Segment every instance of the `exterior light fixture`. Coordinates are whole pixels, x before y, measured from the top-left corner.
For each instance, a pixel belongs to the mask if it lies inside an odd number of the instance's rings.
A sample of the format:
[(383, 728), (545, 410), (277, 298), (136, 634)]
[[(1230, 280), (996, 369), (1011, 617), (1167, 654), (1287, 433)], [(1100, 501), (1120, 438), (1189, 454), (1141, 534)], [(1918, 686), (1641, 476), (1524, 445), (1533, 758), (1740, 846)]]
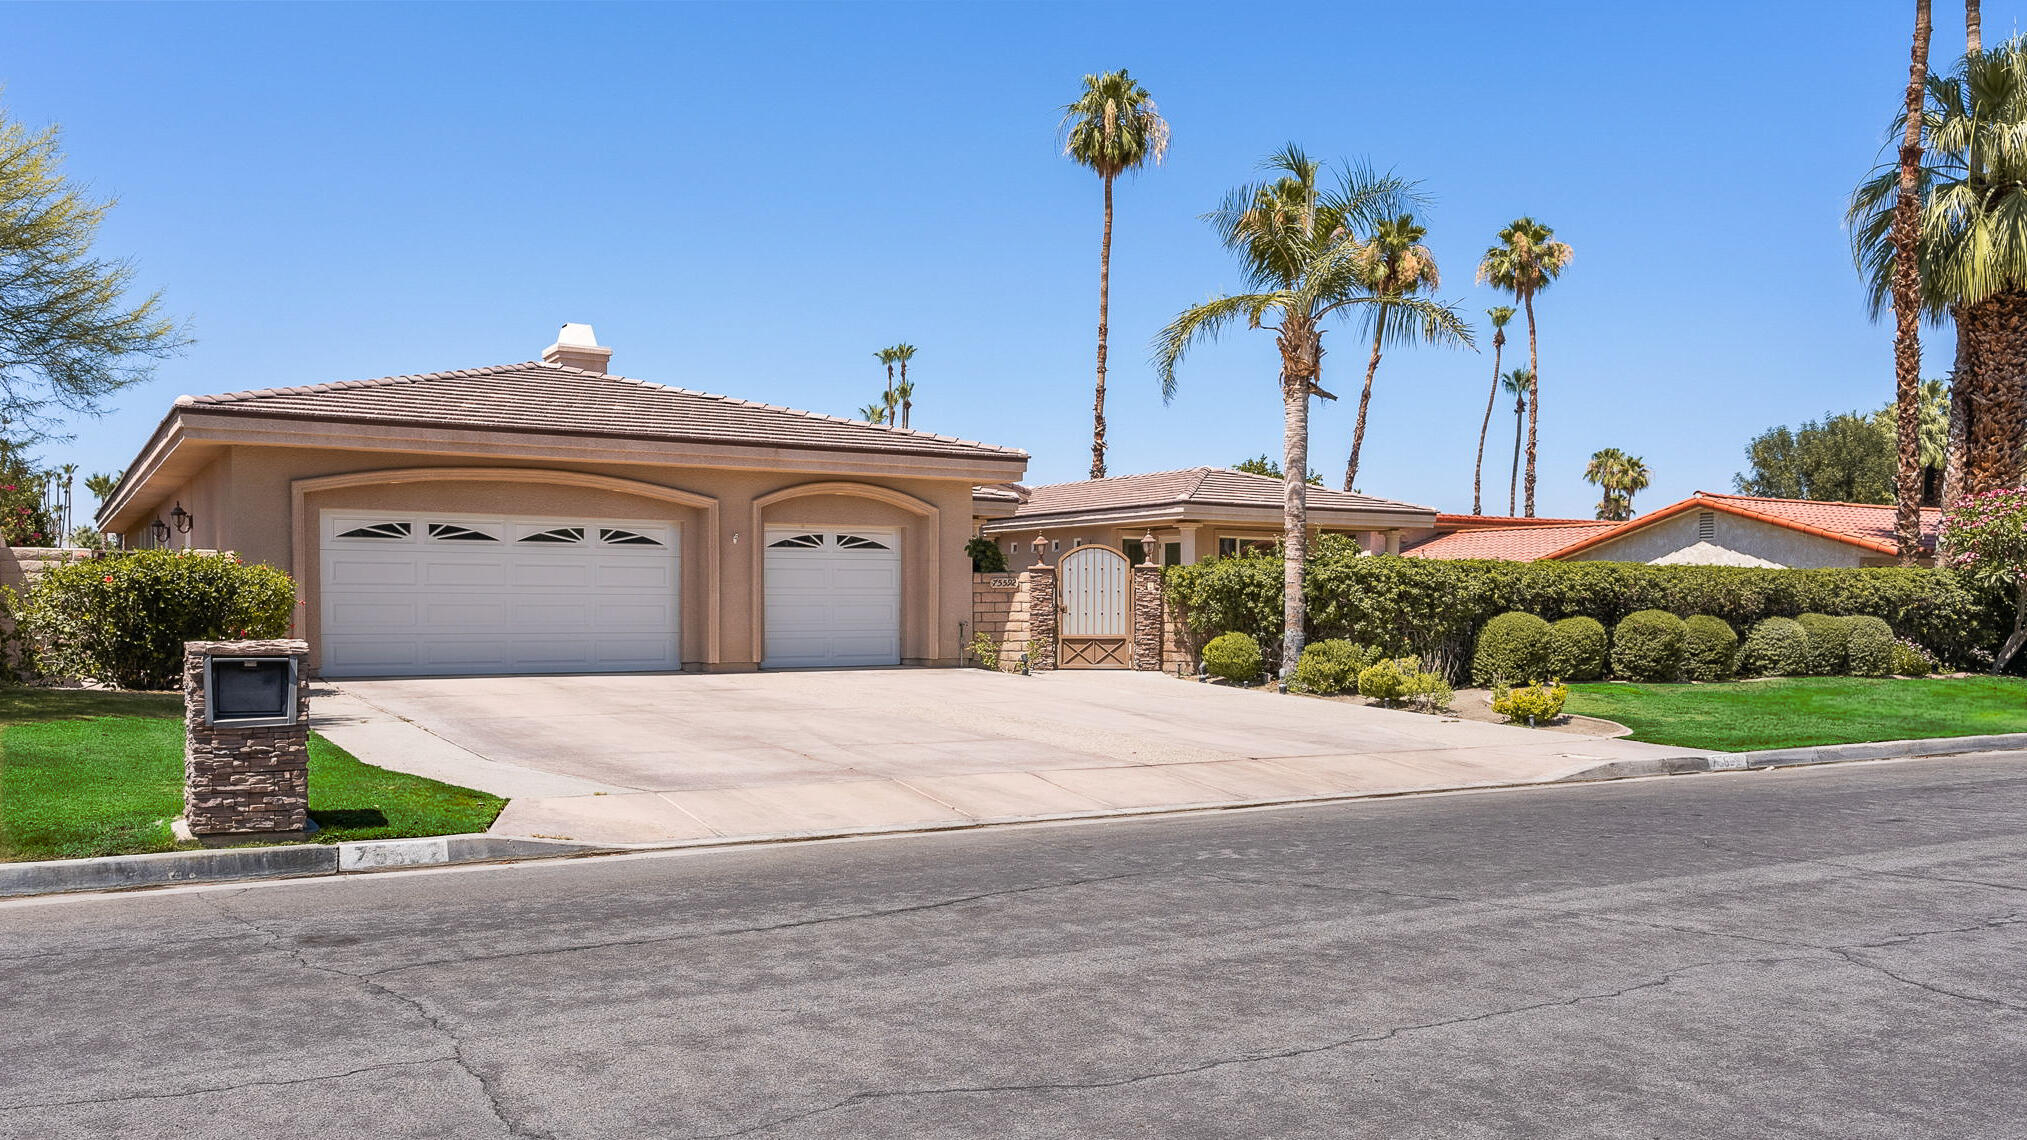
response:
[(1142, 540), (1143, 548), (1143, 565), (1158, 565), (1157, 553), (1158, 549), (1154, 534), (1150, 528), (1145, 534)]
[(1045, 552), (1048, 547), (1048, 541), (1045, 535), (1038, 534), (1030, 544), (1036, 562), (1041, 564)]
[(150, 525), (149, 530), (158, 547), (166, 544), (170, 531), (170, 526), (159, 517)]
[(194, 515), (182, 508), (179, 500), (170, 514), (176, 533), (188, 535), (194, 526)]

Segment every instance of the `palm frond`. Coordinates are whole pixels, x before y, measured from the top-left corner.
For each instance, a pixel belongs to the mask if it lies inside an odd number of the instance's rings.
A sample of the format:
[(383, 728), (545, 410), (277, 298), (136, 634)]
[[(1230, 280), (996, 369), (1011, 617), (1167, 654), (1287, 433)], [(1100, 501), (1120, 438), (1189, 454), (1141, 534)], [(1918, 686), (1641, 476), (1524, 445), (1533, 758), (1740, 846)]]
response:
[(1164, 402), (1172, 400), (1177, 389), (1176, 368), (1192, 346), (1201, 341), (1214, 341), (1242, 317), (1251, 326), (1258, 327), (1262, 313), (1287, 302), (1286, 294), (1256, 293), (1214, 297), (1181, 313), (1156, 336), (1152, 345), (1152, 361), (1161, 384)]

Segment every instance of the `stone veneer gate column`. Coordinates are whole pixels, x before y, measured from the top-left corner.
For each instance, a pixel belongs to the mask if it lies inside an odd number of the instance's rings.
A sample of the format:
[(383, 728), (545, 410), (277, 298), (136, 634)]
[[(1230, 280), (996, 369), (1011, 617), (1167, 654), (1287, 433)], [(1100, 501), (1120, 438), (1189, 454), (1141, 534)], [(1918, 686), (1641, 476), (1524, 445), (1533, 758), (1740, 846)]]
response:
[[(310, 826), (307, 811), (307, 642), (299, 640), (186, 642), (183, 685), (186, 705), (185, 822), (193, 836), (229, 838), (304, 834)], [(297, 722), (292, 725), (262, 726), (210, 725), (206, 723), (205, 657), (294, 657), (298, 671)]]
[(1027, 587), (1029, 606), (1028, 637), (1036, 648), (1030, 659), (1030, 670), (1052, 670), (1057, 668), (1058, 605), (1056, 567), (1037, 564), (1022, 573)]
[(1163, 646), (1165, 634), (1165, 622), (1162, 567), (1150, 563), (1132, 567), (1132, 669), (1160, 671), (1163, 667)]

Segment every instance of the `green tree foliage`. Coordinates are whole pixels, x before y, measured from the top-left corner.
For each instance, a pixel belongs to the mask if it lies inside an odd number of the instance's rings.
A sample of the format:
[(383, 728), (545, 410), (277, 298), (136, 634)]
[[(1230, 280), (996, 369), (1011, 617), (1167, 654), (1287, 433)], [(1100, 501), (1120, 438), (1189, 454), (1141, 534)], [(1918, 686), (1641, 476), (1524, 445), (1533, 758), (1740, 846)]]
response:
[[(1276, 479), (1285, 479), (1283, 468), (1279, 462), (1263, 453), (1233, 465), (1233, 470)], [(1312, 468), (1307, 475), (1306, 482), (1311, 485), (1320, 486), (1323, 481), (1321, 476)]]
[(89, 679), (130, 689), (157, 690), (180, 686), (185, 641), (287, 636), (296, 610), (294, 585), (286, 573), (268, 566), (243, 564), (229, 554), (200, 555), (169, 550), (149, 550), (76, 561), (48, 567), (31, 589), (20, 613), (23, 630), (35, 646), (38, 670), (50, 677)]
[(1008, 569), (1005, 554), (996, 541), (981, 536), (973, 538), (966, 543), (966, 552), (971, 560), (973, 573), (1002, 573)]
[(61, 545), (64, 538), (57, 533), (59, 524), (46, 507), (46, 486), (50, 478), (49, 473), (36, 469), (27, 459), (20, 448), (10, 443), (0, 442), (0, 535), (10, 547), (44, 547)]
[(125, 474), (122, 472), (94, 473), (85, 477), (84, 484), (86, 491), (102, 504), (109, 499)]
[(2002, 671), (2027, 643), (2027, 487), (1980, 492), (1967, 496), (1944, 515), (1938, 540), (1947, 565), (1991, 589), (2012, 595), (2013, 604), (2012, 630), (1994, 656), (1993, 671)]
[(1820, 421), (1811, 421), (1794, 430), (1782, 425), (1757, 435), (1745, 448), (1750, 470), (1734, 477), (1734, 486), (1743, 494), (1779, 498), (1862, 503), (1891, 503), (1897, 462), (1894, 441), (1871, 416), (1854, 413), (1828, 414)]
[(1624, 521), (1633, 518), (1633, 496), (1650, 485), (1651, 473), (1643, 458), (1629, 455), (1617, 448), (1604, 448), (1592, 454), (1584, 474), (1585, 480), (1601, 488), (1604, 495), (1595, 511), (1599, 520)]
[(152, 362), (170, 354), (185, 343), (173, 321), (163, 315), (159, 293), (130, 303), (133, 269), (128, 262), (94, 256), (93, 244), (113, 202), (89, 198), (82, 186), (64, 177), (57, 128), (33, 131), (0, 111), (0, 419), (16, 446), (58, 436), (65, 417), (99, 415), (116, 393), (147, 378)]

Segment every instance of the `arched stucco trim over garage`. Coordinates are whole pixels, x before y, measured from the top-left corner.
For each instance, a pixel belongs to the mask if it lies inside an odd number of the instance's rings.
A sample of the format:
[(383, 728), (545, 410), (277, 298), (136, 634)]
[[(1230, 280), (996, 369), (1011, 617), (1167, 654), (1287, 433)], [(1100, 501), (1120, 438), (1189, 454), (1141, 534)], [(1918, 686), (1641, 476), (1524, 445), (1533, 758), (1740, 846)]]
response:
[[(410, 467), (364, 471), (296, 479), (291, 482), (291, 520), (293, 572), (300, 580), (311, 562), (316, 526), (307, 516), (306, 500), (309, 495), (350, 488), (408, 483), (459, 482), (531, 483), (591, 489), (670, 503), (700, 511), (703, 520), (695, 540), (700, 549), (693, 563), (687, 552), (691, 540), (686, 536), (683, 573), (699, 572), (705, 622), (705, 662), (720, 661), (720, 612), (719, 501), (715, 497), (655, 483), (578, 471), (542, 468), (496, 467)], [(319, 656), (312, 646), (313, 661)]]
[[(930, 569), (926, 582), (927, 614), (941, 614), (940, 571), (938, 560), (942, 551), (940, 510), (935, 504), (893, 488), (853, 481), (829, 480), (794, 485), (760, 496), (752, 500), (750, 572), (755, 591), (750, 634), (756, 660), (761, 656), (764, 639), (764, 588), (765, 512), (770, 506), (811, 496), (836, 495), (858, 497), (888, 504), (924, 520), (929, 551), (925, 560)], [(932, 627), (927, 631), (929, 656), (934, 656), (937, 631)]]

